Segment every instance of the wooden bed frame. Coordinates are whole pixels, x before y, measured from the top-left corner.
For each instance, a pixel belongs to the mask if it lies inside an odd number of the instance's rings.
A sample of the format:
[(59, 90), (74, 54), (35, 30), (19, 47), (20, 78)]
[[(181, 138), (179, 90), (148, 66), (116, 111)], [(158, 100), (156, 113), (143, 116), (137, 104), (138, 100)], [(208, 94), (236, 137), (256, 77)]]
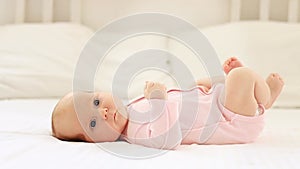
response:
[[(70, 0), (70, 22), (81, 23), (81, 8), (82, 0)], [(42, 22), (53, 22), (53, 8), (54, 0), (41, 0), (42, 2)], [(230, 21), (233, 22), (240, 21), (241, 19), (241, 4), (243, 0), (228, 0), (230, 3), (229, 7), (230, 9)], [(25, 21), (26, 1), (28, 0), (15, 0), (16, 2), (15, 13), (14, 22), (17, 23), (22, 23)], [(298, 12), (299, 0), (288, 0), (288, 16), (287, 21), (291, 23), (299, 22), (298, 21)], [(266, 21), (270, 19), (270, 2), (273, 0), (259, 0), (259, 20), (264, 21)]]
[[(299, 0), (288, 0), (288, 16), (287, 21), (291, 23), (295, 23), (298, 22), (298, 6)], [(259, 20), (264, 21), (266, 21), (270, 19), (269, 14), (270, 16), (270, 2), (273, 0), (260, 0), (259, 3)], [(241, 6), (242, 0), (231, 0), (231, 10), (230, 21), (233, 22), (240, 21), (241, 17)]]
[[(54, 0), (42, 0), (42, 22), (46, 23), (49, 22), (53, 22), (53, 8)], [(70, 0), (70, 22), (79, 23), (81, 23), (81, 0)], [(15, 16), (14, 20), (16, 24), (25, 22), (26, 1), (27, 0), (16, 0)]]

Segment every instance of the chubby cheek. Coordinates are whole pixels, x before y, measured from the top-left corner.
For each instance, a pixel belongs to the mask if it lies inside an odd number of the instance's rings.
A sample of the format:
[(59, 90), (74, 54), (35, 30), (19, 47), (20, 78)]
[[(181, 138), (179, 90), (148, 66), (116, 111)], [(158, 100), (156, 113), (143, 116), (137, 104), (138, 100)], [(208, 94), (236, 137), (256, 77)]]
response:
[(123, 117), (121, 114), (118, 114), (117, 124), (119, 129), (119, 130), (123, 131), (126, 126), (126, 125), (128, 121), (128, 119)]
[(117, 123), (111, 123), (106, 121), (106, 126), (107, 124), (106, 130), (105, 128), (106, 133), (120, 133), (121, 128), (119, 126)]

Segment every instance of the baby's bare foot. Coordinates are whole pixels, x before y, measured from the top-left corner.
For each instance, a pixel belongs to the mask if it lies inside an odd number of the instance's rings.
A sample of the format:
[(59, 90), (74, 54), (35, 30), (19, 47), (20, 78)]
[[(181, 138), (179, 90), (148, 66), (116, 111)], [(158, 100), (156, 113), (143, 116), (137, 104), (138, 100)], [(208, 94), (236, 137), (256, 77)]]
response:
[(269, 103), (264, 107), (267, 109), (269, 109), (273, 104), (281, 92), (282, 89), (284, 85), (284, 81), (283, 80), (279, 75), (280, 74), (274, 73), (272, 73), (267, 77), (266, 82), (268, 85), (270, 89), (271, 95), (271, 97)]
[(228, 59), (224, 62), (223, 67), (224, 72), (227, 74), (233, 69), (239, 67), (243, 67), (243, 65), (237, 58), (233, 57), (232, 57)]

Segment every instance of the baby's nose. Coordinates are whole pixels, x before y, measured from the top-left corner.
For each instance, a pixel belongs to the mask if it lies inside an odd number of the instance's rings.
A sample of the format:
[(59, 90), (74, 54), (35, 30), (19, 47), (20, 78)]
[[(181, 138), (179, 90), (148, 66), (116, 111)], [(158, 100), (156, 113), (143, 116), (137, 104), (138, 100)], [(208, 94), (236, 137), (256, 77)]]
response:
[(104, 108), (99, 110), (101, 115), (103, 119), (106, 119), (107, 118), (108, 110), (107, 108)]

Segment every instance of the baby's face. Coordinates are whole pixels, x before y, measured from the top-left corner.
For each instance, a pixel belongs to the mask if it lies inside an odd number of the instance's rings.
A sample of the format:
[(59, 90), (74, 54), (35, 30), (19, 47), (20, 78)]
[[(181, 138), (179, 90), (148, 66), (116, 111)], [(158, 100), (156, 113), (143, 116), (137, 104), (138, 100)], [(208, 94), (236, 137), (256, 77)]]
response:
[(59, 138), (67, 140), (72, 140), (77, 139), (90, 142), (97, 142), (114, 141), (118, 139), (120, 135), (126, 127), (128, 121), (127, 116), (126, 108), (122, 104), (122, 102), (111, 94), (102, 92), (92, 93), (85, 93), (81, 92), (75, 94), (71, 93), (66, 96), (58, 103), (57, 108), (53, 114), (53, 125), (55, 130), (54, 135)]

